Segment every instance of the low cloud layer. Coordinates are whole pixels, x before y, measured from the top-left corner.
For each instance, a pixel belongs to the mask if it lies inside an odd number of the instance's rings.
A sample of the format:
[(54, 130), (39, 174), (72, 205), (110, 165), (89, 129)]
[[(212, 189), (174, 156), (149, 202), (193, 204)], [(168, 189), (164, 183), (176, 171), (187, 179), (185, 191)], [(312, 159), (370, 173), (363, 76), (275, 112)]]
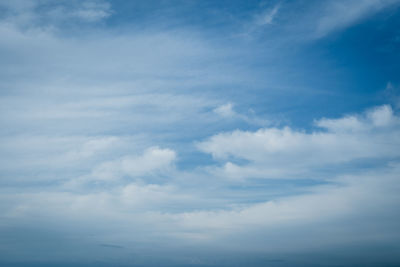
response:
[[(27, 188), (22, 192), (4, 188), (1, 195), (2, 229), (25, 222), (38, 229), (76, 228), (89, 233), (96, 231), (96, 240), (101, 243), (115, 244), (131, 249), (145, 240), (162, 250), (164, 246), (160, 239), (181, 246), (188, 244), (200, 247), (211, 246), (223, 246), (230, 251), (241, 250), (243, 241), (248, 243), (247, 249), (263, 250), (269, 253), (293, 253), (298, 251), (298, 242), (302, 244), (302, 252), (310, 252), (317, 247), (327, 249), (333, 244), (346, 247), (351, 244), (372, 244), (378, 241), (393, 245), (397, 237), (392, 235), (399, 219), (395, 211), (400, 200), (397, 193), (399, 189), (399, 117), (386, 105), (371, 109), (362, 114), (356, 114), (334, 119), (323, 118), (315, 122), (317, 128), (311, 132), (291, 129), (287, 127), (261, 129), (254, 132), (242, 132), (222, 133), (196, 145), (203, 151), (212, 154), (217, 161), (224, 161), (233, 158), (244, 159), (248, 162), (242, 165), (221, 162), (222, 167), (206, 166), (189, 172), (177, 169), (172, 165), (179, 157), (174, 150), (155, 147), (146, 148), (140, 155), (126, 155), (94, 165), (92, 170), (79, 177), (71, 177), (56, 185), (41, 187), (40, 192)], [(297, 179), (307, 177), (324, 183), (308, 185), (294, 195), (270, 197), (252, 204), (246, 203), (252, 194), (251, 190), (229, 188), (237, 183), (249, 186), (257, 182), (252, 178), (275, 179)], [(69, 152), (80, 158), (94, 157), (120, 142), (117, 137), (110, 136), (86, 142), (80, 151)], [(318, 170), (346, 163), (346, 168), (327, 171), (321, 176)], [(372, 169), (358, 167), (367, 163), (372, 159), (380, 163)], [(95, 242), (86, 237), (82, 237), (85, 242)], [(209, 193), (203, 188), (215, 188)], [(26, 249), (20, 243), (18, 249)], [(378, 252), (373, 257), (382, 257)]]

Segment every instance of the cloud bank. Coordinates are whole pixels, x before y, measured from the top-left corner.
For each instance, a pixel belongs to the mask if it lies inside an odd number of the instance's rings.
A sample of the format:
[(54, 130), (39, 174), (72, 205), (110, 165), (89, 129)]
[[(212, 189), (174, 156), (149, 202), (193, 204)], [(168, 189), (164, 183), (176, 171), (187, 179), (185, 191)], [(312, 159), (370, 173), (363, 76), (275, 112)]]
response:
[[(164, 247), (159, 241), (174, 242), (177, 246), (189, 244), (204, 248), (224, 245), (228, 251), (263, 250), (269, 253), (293, 253), (298, 250), (298, 242), (302, 243), (302, 251), (311, 253), (316, 247), (328, 249), (331, 245), (349, 247), (349, 238), (353, 244), (371, 244), (382, 242), (393, 245), (397, 237), (392, 235), (399, 219), (395, 211), (398, 203), (399, 173), (400, 119), (387, 104), (361, 113), (333, 119), (324, 118), (315, 121), (316, 129), (310, 132), (283, 128), (265, 128), (253, 132), (237, 131), (215, 135), (197, 145), (200, 150), (213, 156), (222, 166), (206, 166), (189, 172), (177, 169), (172, 165), (179, 157), (174, 150), (155, 147), (146, 148), (142, 154), (135, 156), (127, 155), (97, 164), (84, 176), (67, 178), (61, 183), (44, 187), (38, 192), (30, 190), (25, 192), (3, 189), (1, 194), (2, 224), (3, 229), (26, 221), (37, 229), (53, 229), (71, 227), (92, 233), (96, 232), (96, 241), (82, 237), (84, 241), (116, 244), (130, 250), (146, 240), (162, 251)], [(238, 183), (250, 186), (260, 179), (299, 179), (305, 177), (324, 182), (316, 185), (310, 184), (294, 195), (272, 197), (252, 203), (246, 203), (253, 191), (229, 188)], [(100, 139), (87, 141), (81, 150), (67, 153), (81, 160), (99, 154), (120, 142), (117, 137), (110, 136)], [(372, 169), (358, 167), (372, 160), (380, 162)], [(244, 166), (228, 161), (235, 158), (246, 159)], [(214, 187), (213, 192), (206, 192), (203, 188)], [(243, 242), (250, 242), (245, 250), (241, 247)], [(20, 249), (26, 249), (23, 244), (15, 244)], [(373, 253), (374, 257), (384, 257), (379, 253)], [(202, 179), (202, 188), (195, 182)], [(319, 170), (325, 169), (323, 176)]]

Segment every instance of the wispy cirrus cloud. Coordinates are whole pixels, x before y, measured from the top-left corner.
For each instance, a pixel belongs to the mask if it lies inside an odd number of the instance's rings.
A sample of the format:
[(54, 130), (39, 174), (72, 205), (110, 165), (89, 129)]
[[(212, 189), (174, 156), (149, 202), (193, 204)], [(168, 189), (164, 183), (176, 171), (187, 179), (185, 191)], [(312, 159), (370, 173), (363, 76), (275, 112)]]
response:
[(107, 2), (102, 0), (80, 1), (59, 1), (47, 0), (43, 1), (21, 0), (17, 0), (13, 1), (1, 1), (0, 6), (3, 10), (1, 21), (4, 23), (11, 23), (17, 26), (25, 28), (31, 28), (45, 26), (47, 29), (50, 25), (53, 27), (58, 27), (60, 23), (71, 22), (86, 22), (91, 23), (98, 22), (107, 18), (112, 14), (111, 5)]
[[(310, 40), (317, 40), (325, 37), (331, 34), (341, 32), (358, 24), (378, 14), (383, 12), (396, 10), (400, 6), (400, 1), (396, 0), (362, 0), (358, 1), (344, 0), (323, 1), (325, 2), (315, 1), (306, 4), (298, 1), (290, 2), (280, 2), (264, 9), (260, 14), (259, 10), (255, 12), (255, 19), (253, 23), (258, 26), (266, 26), (273, 25), (279, 28), (282, 34), (277, 36), (284, 42), (288, 42)], [(276, 34), (272, 35), (265, 31), (261, 36), (268, 36), (268, 38), (275, 38)], [(279, 18), (279, 24), (274, 22)], [(302, 12), (297, 12), (293, 10), (302, 10)]]
[(324, 10), (321, 17), (317, 20), (316, 31), (315, 33), (317, 38), (323, 37), (327, 35), (332, 32), (347, 28), (357, 23), (361, 20), (373, 15), (385, 9), (392, 8), (396, 8), (400, 2), (397, 0), (368, 0), (352, 1), (343, 0), (339, 1), (331, 1), (326, 5), (324, 6)]
[(278, 13), (280, 8), (280, 4), (277, 4), (271, 8), (266, 10), (261, 14), (257, 16), (256, 15), (255, 23), (260, 26), (273, 24), (276, 16), (277, 16)]

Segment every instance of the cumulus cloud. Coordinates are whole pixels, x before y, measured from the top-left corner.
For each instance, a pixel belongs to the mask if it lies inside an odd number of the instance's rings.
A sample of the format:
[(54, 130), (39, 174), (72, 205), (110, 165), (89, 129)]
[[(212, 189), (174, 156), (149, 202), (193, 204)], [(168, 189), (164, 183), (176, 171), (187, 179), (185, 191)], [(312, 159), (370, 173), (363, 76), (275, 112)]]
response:
[(335, 119), (322, 119), (315, 122), (318, 127), (324, 128), (331, 132), (363, 132), (370, 131), (378, 129), (387, 129), (393, 127), (398, 127), (400, 122), (398, 116), (394, 115), (393, 111), (390, 105), (385, 105), (378, 107), (374, 108), (367, 111), (364, 116), (347, 116), (343, 118)]
[[(394, 158), (400, 156), (399, 151), (392, 148), (400, 145), (399, 135), (400, 129), (400, 121), (398, 116), (394, 114), (390, 106), (386, 105), (369, 110), (361, 116), (348, 116), (337, 119), (321, 119), (316, 121), (314, 125), (323, 129), (310, 132), (292, 129), (288, 127), (280, 128), (264, 128), (254, 132), (237, 130), (232, 132), (218, 134), (198, 144), (198, 148), (202, 151), (210, 154), (216, 159), (225, 162), (223, 167), (217, 168), (217, 172), (223, 175), (234, 177), (257, 177), (272, 178), (287, 177), (293, 178), (300, 176), (311, 175), (314, 169), (348, 163), (357, 160), (379, 158)], [(235, 158), (250, 161), (240, 166), (231, 162)]]

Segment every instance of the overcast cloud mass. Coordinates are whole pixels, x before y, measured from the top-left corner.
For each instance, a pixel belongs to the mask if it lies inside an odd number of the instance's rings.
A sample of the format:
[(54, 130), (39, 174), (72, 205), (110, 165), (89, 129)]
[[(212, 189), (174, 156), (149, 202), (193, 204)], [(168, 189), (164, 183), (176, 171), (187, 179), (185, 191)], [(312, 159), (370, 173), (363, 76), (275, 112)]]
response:
[(315, 0), (215, 1), (29, 0), (0, 0), (0, 266), (142, 266), (244, 266), (249, 267), (400, 266), (400, 0)]

